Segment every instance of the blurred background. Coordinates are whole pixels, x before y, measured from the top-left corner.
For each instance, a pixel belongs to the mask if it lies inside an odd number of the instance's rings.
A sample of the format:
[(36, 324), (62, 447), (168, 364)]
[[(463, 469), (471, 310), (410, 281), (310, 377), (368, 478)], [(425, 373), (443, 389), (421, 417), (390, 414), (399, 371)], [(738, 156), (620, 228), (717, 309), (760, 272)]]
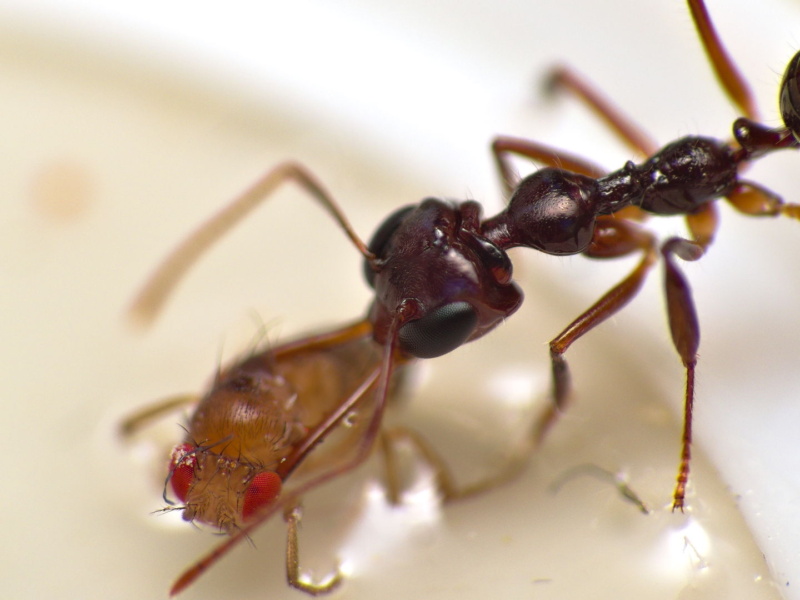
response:
[[(221, 3), (0, 0), (0, 136), (5, 151), (0, 166), (0, 229), (3, 445), (7, 458), (0, 498), (5, 543), (0, 558), (4, 597), (163, 598), (173, 578), (219, 539), (158, 514), (165, 453), (182, 433), (174, 416), (158, 431), (126, 444), (115, 433), (120, 420), (141, 405), (175, 393), (198, 393), (216, 368), (265, 336), (270, 343), (360, 317), (370, 301), (357, 254), (323, 212), (295, 189), (282, 190), (193, 269), (151, 330), (135, 330), (124, 316), (145, 277), (181, 238), (271, 166), (289, 157), (305, 162), (333, 192), (364, 239), (392, 209), (430, 195), (481, 200), (492, 215), (504, 202), (489, 155), (489, 140), (499, 133), (527, 136), (583, 155), (612, 170), (631, 158), (627, 150), (573, 99), (546, 100), (540, 83), (554, 64), (568, 64), (585, 74), (661, 143), (692, 133), (727, 137), (736, 114), (712, 78), (682, 2), (501, 1), (370, 3), (361, 0)], [(385, 506), (375, 465), (310, 497), (301, 541), (304, 562), (322, 576), (338, 556), (353, 574), (336, 597), (484, 598), (488, 593), (541, 598), (796, 598), (800, 549), (797, 374), (800, 280), (796, 275), (797, 223), (743, 218), (724, 207), (722, 231), (707, 258), (685, 267), (695, 291), (703, 331), (695, 422), (697, 452), (686, 516), (667, 510), (677, 465), (683, 373), (669, 341), (658, 274), (626, 311), (581, 341), (567, 354), (575, 376), (576, 403), (519, 480), (470, 501), (442, 509), (422, 489), (397, 510)], [(436, 442), (464, 481), (492, 471), (547, 397), (547, 342), (633, 265), (515, 253), (515, 272), (528, 297), (524, 308), (488, 339), (422, 366), (402, 417)], [(779, 124), (775, 94), (784, 66), (800, 45), (800, 7), (788, 0), (709, 2), (712, 19), (756, 93), (765, 123)], [(181, 597), (303, 598), (284, 584), (283, 526), (276, 520), (219, 564)], [(800, 185), (794, 152), (756, 164), (747, 176), (794, 200)], [(604, 479), (563, 476), (588, 463), (625, 475), (654, 512), (643, 516)], [(665, 234), (683, 230), (677, 219), (651, 224)]]

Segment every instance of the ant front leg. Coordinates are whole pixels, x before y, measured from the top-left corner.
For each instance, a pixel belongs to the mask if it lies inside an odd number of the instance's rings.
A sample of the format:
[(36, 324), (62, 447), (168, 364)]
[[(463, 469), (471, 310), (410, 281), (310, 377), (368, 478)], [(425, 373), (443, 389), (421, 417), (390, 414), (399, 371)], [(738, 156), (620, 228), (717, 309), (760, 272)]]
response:
[(301, 518), (301, 509), (298, 503), (285, 509), (284, 518), (287, 524), (286, 570), (288, 583), (294, 588), (314, 596), (332, 592), (343, 582), (343, 575), (338, 565), (325, 581), (317, 583), (302, 580), (303, 576), (299, 566), (299, 552), (298, 531)]
[(593, 258), (615, 258), (625, 256), (638, 250), (643, 254), (639, 263), (631, 273), (609, 291), (550, 342), (550, 353), (552, 369), (552, 404), (536, 422), (532, 432), (534, 443), (538, 445), (566, 406), (570, 390), (570, 374), (564, 355), (572, 343), (623, 308), (639, 291), (646, 277), (657, 258), (656, 246), (654, 237), (631, 222), (608, 216), (598, 218), (591, 244), (584, 254)]

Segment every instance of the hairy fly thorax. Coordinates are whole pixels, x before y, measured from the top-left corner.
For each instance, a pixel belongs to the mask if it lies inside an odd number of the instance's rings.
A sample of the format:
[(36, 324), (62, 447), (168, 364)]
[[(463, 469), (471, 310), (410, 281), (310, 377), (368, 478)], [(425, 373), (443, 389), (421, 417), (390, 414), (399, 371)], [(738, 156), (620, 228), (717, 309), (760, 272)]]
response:
[(308, 429), (302, 424), (302, 412), (297, 403), (297, 392), (282, 375), (264, 367), (263, 361), (246, 361), (220, 374), (210, 392), (204, 397), (190, 421), (188, 438), (173, 451), (171, 477), (172, 489), (183, 503), (183, 519), (208, 524), (228, 533), (242, 526), (245, 520), (264, 503), (275, 498), (280, 491), (280, 477), (275, 473), (281, 463), (305, 436)]

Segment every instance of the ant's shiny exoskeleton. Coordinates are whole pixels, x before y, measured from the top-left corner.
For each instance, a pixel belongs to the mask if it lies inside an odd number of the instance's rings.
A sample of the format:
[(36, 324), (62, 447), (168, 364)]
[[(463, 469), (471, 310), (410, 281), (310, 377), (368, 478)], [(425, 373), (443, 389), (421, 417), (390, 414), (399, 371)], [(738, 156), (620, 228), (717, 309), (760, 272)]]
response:
[[(415, 359), (438, 357), (488, 333), (519, 308), (524, 296), (512, 279), (512, 265), (506, 251), (519, 246), (559, 256), (578, 254), (594, 258), (613, 258), (641, 254), (636, 268), (550, 342), (553, 387), (551, 408), (534, 424), (530, 439), (538, 443), (566, 405), (571, 381), (564, 353), (576, 340), (613, 315), (634, 298), (660, 255), (664, 259), (667, 308), (673, 343), (686, 370), (682, 450), (672, 509), (683, 509), (690, 464), (692, 413), (699, 327), (691, 291), (675, 259), (693, 261), (701, 257), (712, 242), (717, 226), (716, 201), (724, 198), (745, 215), (800, 217), (800, 205), (787, 203), (771, 191), (739, 175), (748, 164), (773, 151), (800, 146), (800, 52), (791, 59), (780, 84), (780, 109), (784, 127), (770, 128), (758, 123), (750, 93), (715, 34), (702, 0), (688, 0), (691, 11), (711, 63), (727, 94), (746, 115), (733, 123), (733, 142), (698, 136), (687, 136), (658, 149), (570, 71), (558, 70), (552, 81), (584, 99), (629, 145), (648, 158), (638, 164), (631, 162), (609, 174), (587, 162), (530, 140), (498, 137), (491, 147), (510, 200), (503, 212), (484, 220), (477, 201), (454, 202), (431, 198), (396, 211), (383, 222), (367, 246), (360, 240), (329, 193), (303, 166), (290, 162), (278, 166), (192, 236), (165, 262), (138, 300), (134, 310), (144, 315), (154, 314), (176, 282), (200, 254), (285, 181), (295, 181), (331, 213), (365, 259), (365, 276), (375, 295), (366, 318), (330, 334), (293, 342), (270, 358), (267, 352), (224, 370), (219, 379), (237, 394), (250, 394), (277, 369), (295, 388), (316, 377), (310, 367), (322, 353), (336, 353), (363, 343), (365, 351), (343, 390), (316, 400), (311, 392), (295, 401), (308, 408), (324, 402), (323, 416), (276, 418), (280, 450), (264, 477), (258, 464), (249, 463), (235, 490), (223, 489), (214, 501), (233, 508), (234, 527), (225, 528), (215, 516), (204, 518), (233, 535), (183, 575), (173, 589), (174, 594), (188, 585), (218, 558), (282, 506), (293, 506), (305, 492), (360, 465), (378, 437), (394, 369)], [(213, 427), (199, 434), (194, 417), (186, 440), (173, 456), (170, 474), (173, 489), (193, 518), (203, 520), (191, 499), (194, 482), (202, 476), (202, 459), (231, 461), (230, 470), (240, 468), (236, 456), (219, 458), (228, 447), (243, 455), (236, 430)], [(311, 457), (317, 445), (340, 426), (349, 410), (370, 404), (348, 459), (324, 465), (294, 489), (277, 500), (282, 480)], [(661, 243), (640, 224), (646, 215), (684, 215), (690, 237), (672, 237)], [(212, 396), (229, 423), (228, 406), (239, 406), (215, 386), (201, 405), (205, 419)], [(513, 156), (548, 165), (519, 181), (511, 167)], [(307, 585), (304, 592), (328, 592), (334, 585)], [(251, 370), (231, 383), (225, 377), (244, 366)], [(293, 566), (297, 571), (295, 539)]]
[[(616, 258), (639, 252), (643, 257), (634, 270), (550, 342), (553, 385), (553, 407), (538, 424), (534, 436), (541, 437), (566, 404), (570, 377), (564, 354), (573, 342), (626, 305), (636, 295), (660, 251), (665, 263), (665, 288), (672, 341), (687, 371), (681, 464), (673, 497), (673, 509), (683, 509), (690, 462), (691, 428), (699, 328), (690, 288), (674, 259), (698, 260), (712, 242), (718, 224), (715, 201), (724, 197), (737, 209), (747, 215), (800, 217), (800, 205), (788, 203), (761, 185), (741, 178), (739, 173), (748, 163), (773, 151), (800, 146), (800, 52), (792, 58), (781, 81), (779, 99), (784, 127), (772, 129), (758, 123), (748, 89), (718, 40), (702, 0), (690, 0), (688, 4), (713, 66), (728, 95), (748, 115), (733, 122), (734, 143), (698, 136), (686, 136), (653, 152), (645, 137), (615, 112), (568, 70), (555, 71), (553, 82), (577, 93), (608, 121), (621, 137), (649, 158), (639, 165), (630, 162), (609, 174), (580, 159), (532, 141), (499, 136), (491, 147), (510, 200), (503, 212), (481, 222), (480, 208), (473, 200), (458, 204), (432, 199), (399, 210), (382, 224), (369, 246), (377, 258), (367, 258), (367, 278), (377, 293), (370, 314), (378, 343), (393, 344), (389, 331), (396, 328), (400, 351), (422, 359), (438, 356), (487, 333), (518, 308), (523, 297), (511, 280), (511, 264), (505, 250), (522, 246), (555, 255), (581, 254), (594, 258)], [(691, 239), (672, 237), (658, 247), (656, 238), (637, 224), (647, 214), (685, 216)], [(550, 165), (518, 181), (508, 160), (512, 154)]]

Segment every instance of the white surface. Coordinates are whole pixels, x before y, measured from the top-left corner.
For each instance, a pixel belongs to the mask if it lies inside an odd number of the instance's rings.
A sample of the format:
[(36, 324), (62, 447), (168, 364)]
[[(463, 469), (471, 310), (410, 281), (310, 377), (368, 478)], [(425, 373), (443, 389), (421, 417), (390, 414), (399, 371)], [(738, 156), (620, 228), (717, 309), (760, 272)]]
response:
[[(583, 154), (613, 169), (628, 157), (587, 114), (569, 101), (546, 105), (534, 87), (548, 66), (562, 60), (585, 72), (662, 142), (693, 132), (725, 136), (734, 117), (709, 75), (681, 3), (460, 3), (457, 15), (441, 3), (405, 2), (378, 8), (367, 2), (230, 2), (222, 4), (61, 2), (0, 3), (2, 136), (2, 286), (4, 448), (2, 581), (5, 597), (161, 597), (177, 572), (215, 542), (212, 537), (146, 514), (160, 507), (157, 487), (149, 478), (159, 463), (119, 444), (112, 429), (122, 415), (156, 397), (199, 389), (222, 353), (230, 357), (253, 340), (255, 310), (275, 337), (351, 319), (367, 305), (357, 258), (324, 216), (290, 193), (280, 196), (214, 252), (187, 281), (155, 329), (142, 337), (127, 330), (120, 316), (138, 285), (174, 242), (270, 165), (291, 155), (309, 164), (334, 191), (364, 237), (391, 208), (427, 195), (474, 196), (494, 208), (500, 202), (486, 147), (495, 133), (527, 135)], [(348, 481), (310, 501), (303, 538), (307, 561), (323, 571), (338, 554), (356, 570), (340, 597), (483, 597), (501, 590), (505, 597), (684, 598), (796, 598), (800, 559), (797, 374), (798, 331), (797, 224), (741, 218), (726, 210), (723, 229), (709, 257), (689, 268), (704, 328), (695, 426), (698, 443), (721, 472), (724, 486), (701, 457), (695, 465), (689, 518), (661, 510), (670, 493), (678, 450), (677, 423), (662, 406), (677, 414), (683, 378), (668, 342), (656, 276), (635, 306), (570, 351), (578, 393), (575, 407), (520, 481), (469, 503), (437, 510), (386, 511), (377, 501), (358, 519), (362, 487)], [(409, 418), (447, 446), (483, 423), (480, 445), (492, 453), (521, 408), (471, 400), (477, 387), (506, 400), (491, 385), (508, 385), (503, 357), (537, 392), (547, 386), (545, 342), (622, 273), (627, 266), (533, 256), (517, 268), (529, 296), (524, 312), (510, 320), (492, 347), (478, 345), (431, 364), (432, 379), (421, 386)], [(721, 33), (758, 93), (766, 120), (776, 122), (774, 97), (781, 70), (800, 42), (800, 8), (776, 0), (756, 8), (747, 3), (709, 5)], [(280, 524), (259, 533), (257, 551), (241, 547), (185, 594), (191, 597), (303, 597), (283, 585)], [(546, 487), (569, 467), (588, 461), (628, 472), (633, 485), (658, 511), (641, 517), (602, 483), (580, 479), (553, 496)], [(791, 198), (798, 185), (795, 154), (763, 161), (749, 175)], [(313, 503), (331, 503), (339, 493), (355, 526), (326, 541)], [(64, 216), (45, 202), (47, 180), (85, 203)], [(725, 485), (737, 500), (774, 575), (773, 584), (732, 507)], [(316, 249), (291, 235), (308, 219)], [(683, 547), (685, 533), (703, 559)]]

